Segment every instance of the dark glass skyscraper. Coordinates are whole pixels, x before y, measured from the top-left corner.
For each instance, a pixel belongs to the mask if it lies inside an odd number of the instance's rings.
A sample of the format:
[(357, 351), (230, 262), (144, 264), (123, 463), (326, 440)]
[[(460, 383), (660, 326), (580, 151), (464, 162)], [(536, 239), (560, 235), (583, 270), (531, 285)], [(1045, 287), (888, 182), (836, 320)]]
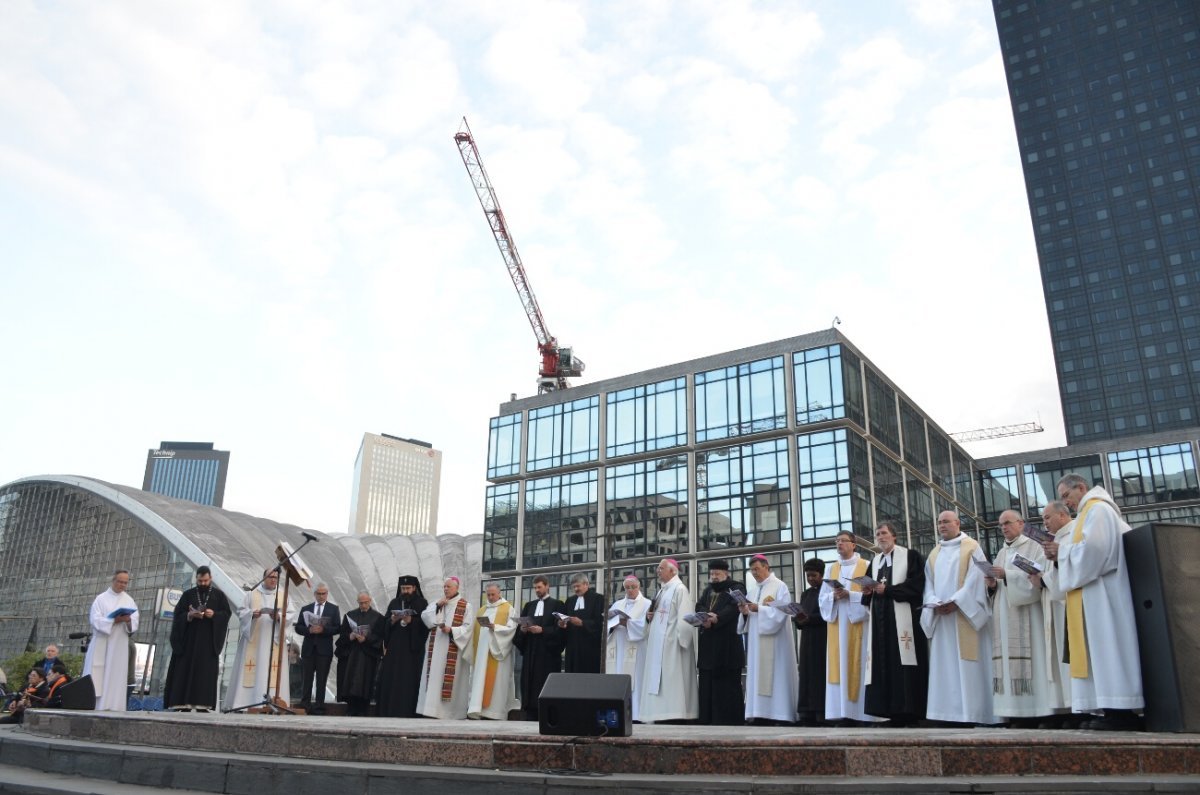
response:
[(230, 453), (226, 451), (215, 451), (213, 443), (185, 442), (164, 442), (159, 447), (148, 451), (143, 487), (145, 491), (222, 508)]
[(1195, 0), (993, 0), (1025, 177), (1053, 343), (1067, 436), (1070, 443), (1196, 427), (1200, 402), (1200, 226), (1197, 222), (1197, 192), (1200, 187), (1200, 3)]

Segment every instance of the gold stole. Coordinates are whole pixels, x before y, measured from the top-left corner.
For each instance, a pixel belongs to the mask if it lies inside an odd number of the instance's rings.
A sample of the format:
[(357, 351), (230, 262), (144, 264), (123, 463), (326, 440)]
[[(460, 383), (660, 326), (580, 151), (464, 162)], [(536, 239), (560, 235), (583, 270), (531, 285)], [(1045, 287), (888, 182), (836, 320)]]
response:
[[(482, 705), (486, 709), (490, 704), (498, 669), (498, 661), (490, 652), (490, 643), (487, 659)], [(497, 609), (493, 625), (504, 625), (508, 622), (511, 605), (506, 601), (502, 601)], [(481, 631), (478, 621), (475, 621), (473, 629), (473, 636), (472, 647), (477, 653), (479, 638)], [(485, 616), (488, 609), (486, 605), (477, 612), (477, 618)]]
[[(857, 703), (862, 680), (861, 661), (864, 622), (850, 624), (848, 641), (849, 665), (847, 690), (849, 701)], [(829, 684), (840, 685), (841, 681), (840, 654), (840, 621), (830, 621), (828, 625), (827, 641), (828, 679)], [(861, 577), (866, 573), (867, 561), (860, 556), (855, 566), (852, 577)], [(841, 569), (841, 561), (833, 563), (829, 579), (840, 579)], [(861, 586), (851, 582), (850, 588), (851, 592), (861, 592)]]
[[(252, 627), (248, 638), (245, 659), (243, 666), (242, 686), (247, 687), (255, 687), (255, 673), (257, 665), (257, 650), (256, 635), (262, 631), (262, 625), (254, 623), (255, 619), (251, 618)], [(251, 612), (261, 609), (263, 605), (262, 592), (256, 588), (251, 593)], [(272, 649), (270, 664), (271, 668), (268, 677), (268, 684), (273, 681), (276, 674), (280, 658)], [(277, 607), (278, 595), (278, 588), (275, 597)], [(273, 631), (274, 625), (272, 621), (270, 631)]]
[[(960, 610), (956, 610), (957, 633), (960, 656), (961, 660), (977, 661), (979, 656), (979, 644), (978, 633)], [(973, 552), (980, 547), (977, 542), (964, 534), (960, 547), (959, 562), (958, 589), (963, 587), (970, 566)], [(941, 548), (939, 544), (931, 553), (928, 559), (930, 574), (936, 579), (936, 562)]]
[[(1088, 651), (1085, 624), (1083, 594), (1082, 587), (1066, 592), (1066, 619), (1070, 674), (1072, 679), (1085, 679), (1089, 677)], [(1076, 518), (1071, 540), (1074, 545), (1080, 543), (1083, 538), (1084, 519), (1093, 505), (1104, 500), (1093, 498), (1086, 503)]]

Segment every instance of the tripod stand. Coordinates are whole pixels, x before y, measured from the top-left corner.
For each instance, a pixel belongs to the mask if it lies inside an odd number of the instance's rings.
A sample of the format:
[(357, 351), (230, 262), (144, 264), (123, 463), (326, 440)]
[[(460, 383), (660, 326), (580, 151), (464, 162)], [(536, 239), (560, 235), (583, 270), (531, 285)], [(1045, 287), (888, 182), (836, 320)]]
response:
[[(270, 714), (295, 714), (286, 701), (278, 696), (283, 665), (287, 664), (284, 658), (287, 606), (290, 583), (298, 584), (311, 578), (311, 573), (298, 557), (299, 551), (318, 538), (308, 533), (303, 533), (306, 540), (299, 548), (293, 551), (287, 542), (281, 541), (275, 552), (279, 563), (272, 569), (268, 570), (262, 579), (251, 588), (251, 593), (264, 583), (270, 571), (283, 575), (283, 599), (278, 600), (278, 585), (276, 592), (276, 601), (272, 614), (271, 649), (267, 666), (276, 661), (273, 676), (269, 666), (267, 688), (261, 701), (224, 710), (225, 713), (242, 712), (266, 707)], [(247, 644), (254, 643), (253, 634)]]

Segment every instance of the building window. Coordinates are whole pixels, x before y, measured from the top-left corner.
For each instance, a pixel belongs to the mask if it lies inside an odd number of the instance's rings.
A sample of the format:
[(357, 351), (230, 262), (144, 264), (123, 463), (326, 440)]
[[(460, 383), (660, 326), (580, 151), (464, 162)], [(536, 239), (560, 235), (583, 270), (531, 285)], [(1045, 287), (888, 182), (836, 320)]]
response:
[(926, 443), (924, 419), (916, 409), (901, 397), (900, 402), (900, 411), (901, 427), (903, 434), (903, 446), (904, 460), (924, 474), (929, 474), (929, 460)]
[(895, 391), (876, 373), (868, 367), (866, 375), (867, 395), (870, 412), (870, 431), (873, 436), (899, 456), (901, 452), (899, 438)]
[(1076, 473), (1082, 475), (1091, 485), (1103, 485), (1103, 472), (1099, 456), (1086, 456), (1076, 458), (1031, 464), (1025, 464), (1022, 468), (1025, 485), (1028, 514), (1029, 519), (1040, 520), (1042, 511), (1050, 501), (1057, 500), (1057, 483), (1067, 473)]
[(793, 540), (790, 513), (790, 488), (787, 441), (779, 439), (747, 445), (710, 450), (696, 453), (697, 515), (700, 549), (709, 550), (787, 542)]
[(793, 353), (793, 364), (795, 388), (796, 424), (803, 425), (846, 417), (846, 405), (840, 344)]
[(594, 563), (597, 559), (597, 470), (581, 472), (526, 481), (523, 565), (528, 568), (585, 563)]
[(483, 536), (483, 568), (484, 572), (511, 570), (516, 568), (516, 553), (519, 507), (519, 482), (487, 487), (485, 491), (485, 516)]
[[(569, 580), (576, 572), (558, 572), (543, 574), (549, 582), (549, 597), (565, 601), (574, 594)], [(521, 598), (520, 607), (535, 598), (533, 587), (535, 575), (527, 574), (521, 577)], [(598, 590), (598, 583), (595, 570), (581, 569), (579, 573), (587, 574), (590, 578), (592, 590)]]
[(1200, 498), (1193, 452), (1189, 443), (1183, 443), (1108, 453), (1109, 473), (1113, 488), (1113, 495), (1123, 507)]
[(942, 489), (948, 495), (953, 495), (954, 491), (949, 439), (940, 431), (930, 424), (927, 429), (929, 442), (930, 466), (933, 483)]
[(688, 550), (688, 464), (686, 454), (606, 468), (606, 532), (611, 533), (611, 559), (675, 556)]
[[(806, 587), (802, 577), (800, 583), (796, 583), (794, 557), (791, 551), (764, 553), (772, 573), (786, 584), (794, 600), (798, 601), (800, 593)], [(748, 593), (748, 589), (753, 587), (754, 580), (749, 570), (749, 565), (752, 559), (752, 555), (733, 555), (719, 558), (728, 562), (730, 579), (742, 585), (743, 593)], [(696, 561), (699, 579), (697, 593), (701, 593), (709, 580), (709, 565), (711, 560)], [(697, 609), (702, 609), (698, 604)]]
[(664, 449), (687, 444), (686, 379), (682, 377), (607, 394), (606, 456), (615, 457)]
[(696, 429), (697, 443), (769, 431), (786, 427), (786, 413), (782, 356), (695, 374)]
[(868, 469), (865, 444), (859, 436), (844, 429), (797, 436), (797, 475), (800, 501), (802, 536), (805, 540), (831, 537), (843, 530), (849, 530), (863, 537), (871, 533)]
[(490, 424), (487, 476), (489, 479), (519, 474), (520, 470), (520, 445), (522, 420), (521, 413), (491, 418)]
[(598, 460), (598, 395), (570, 402), (529, 410), (529, 432), (527, 448), (527, 470), (533, 471)]
[[(651, 600), (655, 597), (660, 587), (657, 576), (657, 568), (660, 561), (656, 560), (648, 563), (629, 565), (620, 564), (611, 566), (606, 570), (607, 580), (606, 603), (611, 604), (623, 597), (623, 582), (626, 576), (631, 574), (639, 578), (641, 589), (641, 593)], [(691, 562), (678, 559), (679, 577), (685, 588), (691, 588)], [(703, 591), (703, 582), (698, 589)]]
[(907, 495), (909, 530), (908, 545), (917, 550), (926, 557), (936, 544), (939, 537), (937, 532), (930, 487), (920, 479), (910, 476), (907, 480)]
[(871, 453), (874, 482), (874, 496), (876, 516), (876, 522), (881, 522), (886, 519), (892, 520), (898, 524), (900, 537), (907, 537), (907, 525), (904, 489), (904, 476), (900, 466), (877, 446), (872, 446)]
[(1016, 470), (1016, 466), (1010, 466), (979, 471), (980, 492), (982, 501), (980, 515), (982, 521), (990, 523), (997, 522), (1000, 514), (1006, 510), (1020, 511), (1020, 503)]
[[(958, 446), (952, 446), (951, 452), (954, 466), (954, 473), (955, 495), (958, 502), (965, 508), (968, 513), (974, 513), (976, 509), (976, 503), (973, 486), (974, 482), (972, 467), (969, 457)], [(1011, 493), (1017, 494), (1015, 483)]]

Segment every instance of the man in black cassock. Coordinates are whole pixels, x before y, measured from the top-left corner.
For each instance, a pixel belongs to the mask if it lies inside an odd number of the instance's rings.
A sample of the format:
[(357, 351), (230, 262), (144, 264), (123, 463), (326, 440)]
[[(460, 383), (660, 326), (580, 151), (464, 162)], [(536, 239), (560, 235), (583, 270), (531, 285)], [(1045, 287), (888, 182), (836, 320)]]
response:
[(801, 631), (799, 652), (797, 661), (799, 674), (797, 707), (799, 724), (808, 726), (821, 725), (824, 721), (825, 707), (827, 651), (827, 625), (821, 614), (818, 599), (825, 567), (825, 562), (818, 558), (812, 558), (804, 562), (803, 570), (807, 587), (802, 593), (799, 600), (803, 613), (793, 617), (793, 623)]
[(875, 539), (880, 552), (873, 558), (868, 574), (879, 583), (862, 596), (863, 605), (869, 605), (871, 638), (870, 679), (866, 689), (864, 711), (870, 715), (890, 719), (889, 727), (913, 726), (926, 715), (929, 672), (929, 650), (924, 632), (918, 631), (925, 580), (925, 561), (918, 551), (897, 546), (897, 525), (886, 519), (876, 528)]
[(565, 671), (571, 673), (601, 673), (602, 645), (601, 640), (604, 627), (606, 610), (602, 594), (591, 590), (589, 576), (582, 573), (571, 576), (571, 582), (574, 594), (566, 599), (562, 613), (568, 617), (557, 623), (565, 638)]
[(366, 716), (373, 694), (379, 662), (383, 655), (383, 638), (374, 630), (382, 615), (372, 608), (372, 599), (368, 593), (360, 592), (357, 598), (358, 608), (347, 612), (343, 617), (340, 631), (335, 646), (335, 654), (338, 658), (337, 680), (338, 700), (348, 704), (350, 716)]
[(210, 568), (202, 565), (196, 572), (196, 587), (184, 592), (174, 610), (170, 640), (172, 652), (164, 689), (164, 708), (216, 709), (220, 654), (226, 639), (228, 625), (232, 612), (224, 594), (213, 585)]
[(562, 634), (553, 613), (565, 611), (563, 603), (549, 595), (549, 581), (544, 575), (538, 575), (533, 578), (535, 598), (524, 605), (521, 613), (522, 623), (513, 641), (522, 654), (520, 693), (522, 709), (526, 720), (538, 720), (538, 698), (549, 674), (562, 671)]
[(741, 677), (745, 662), (743, 640), (737, 633), (739, 614), (736, 601), (728, 594), (731, 589), (744, 590), (744, 585), (729, 578), (729, 563), (723, 560), (713, 560), (709, 565), (710, 582), (696, 604), (695, 611), (709, 616), (699, 631), (697, 667), (699, 674), (699, 723), (707, 725), (743, 725), (745, 721), (745, 707), (741, 682)]
[(411, 574), (399, 577), (397, 594), (377, 623), (375, 631), (384, 641), (385, 655), (381, 664), (376, 712), (377, 716), (396, 717), (416, 717), (416, 708), (426, 641), (429, 630), (419, 616), (429, 604), (422, 594), (419, 579)]

